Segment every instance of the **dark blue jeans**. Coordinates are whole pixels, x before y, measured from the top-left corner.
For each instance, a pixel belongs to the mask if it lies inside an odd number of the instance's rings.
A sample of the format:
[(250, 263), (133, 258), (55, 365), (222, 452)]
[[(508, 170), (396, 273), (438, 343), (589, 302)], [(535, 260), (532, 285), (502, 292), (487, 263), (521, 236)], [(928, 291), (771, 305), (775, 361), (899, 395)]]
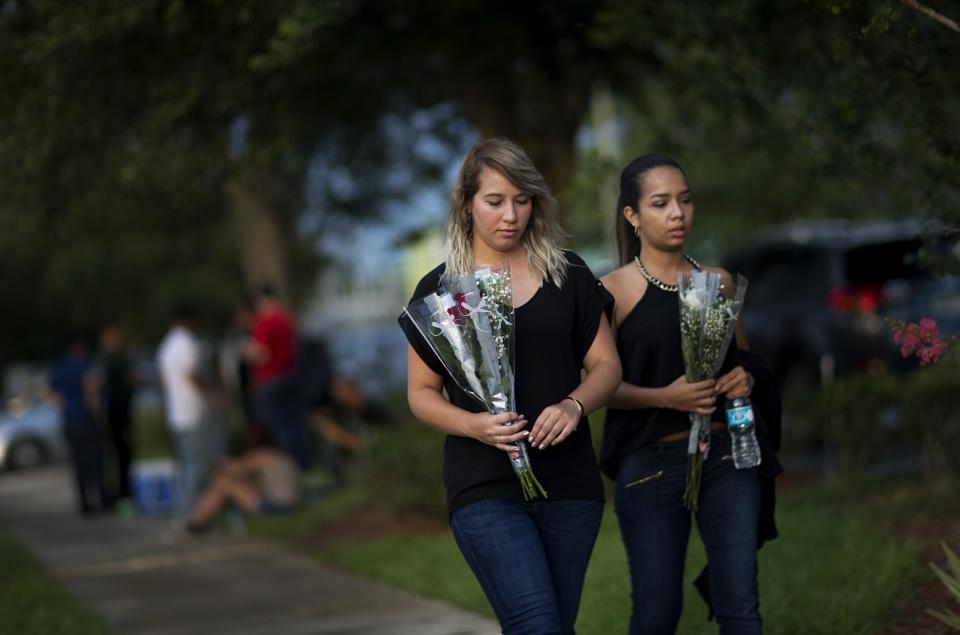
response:
[(504, 635), (523, 634), (573, 634), (586, 570), (601, 522), (604, 504), (599, 501), (546, 501), (523, 503), (501, 500), (482, 500), (459, 509), (450, 517), (453, 534), (461, 551), (478, 580), (494, 610)]
[(286, 375), (269, 380), (257, 388), (255, 399), (257, 413), (270, 432), (271, 438), (275, 445), (293, 458), (301, 468), (309, 468), (313, 457), (313, 439), (307, 424), (299, 382), (294, 375)]
[[(615, 505), (630, 567), (633, 607), (630, 628), (630, 634), (674, 634), (681, 614), (683, 593), (683, 573), (692, 515), (683, 505), (687, 459), (687, 440), (644, 447), (624, 459), (618, 471), (615, 492)], [(695, 515), (710, 566), (711, 602), (722, 634), (761, 634), (757, 580), (757, 532), (761, 489), (756, 469), (736, 470), (732, 460), (729, 434), (725, 431), (713, 433), (710, 455), (703, 465), (698, 511)]]
[(63, 428), (68, 445), (81, 514), (88, 514), (106, 509), (107, 503), (103, 485), (104, 464), (101, 434), (96, 424), (91, 421), (67, 422)]

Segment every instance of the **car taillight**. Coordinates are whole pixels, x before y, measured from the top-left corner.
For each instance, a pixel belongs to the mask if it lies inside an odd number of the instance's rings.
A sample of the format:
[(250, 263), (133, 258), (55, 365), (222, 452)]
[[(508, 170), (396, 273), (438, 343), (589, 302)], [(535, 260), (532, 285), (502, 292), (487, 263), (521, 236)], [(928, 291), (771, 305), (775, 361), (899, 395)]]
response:
[(838, 287), (830, 290), (827, 295), (827, 302), (832, 310), (839, 313), (854, 314), (867, 314), (874, 313), (882, 300), (882, 284), (852, 284), (842, 287)]

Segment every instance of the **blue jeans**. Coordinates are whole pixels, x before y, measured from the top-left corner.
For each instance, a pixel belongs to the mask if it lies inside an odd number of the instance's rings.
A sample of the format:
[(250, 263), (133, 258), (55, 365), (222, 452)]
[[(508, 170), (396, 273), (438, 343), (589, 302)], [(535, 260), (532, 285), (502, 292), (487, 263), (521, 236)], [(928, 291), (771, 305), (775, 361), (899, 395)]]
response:
[[(681, 614), (683, 573), (692, 515), (683, 505), (687, 459), (687, 440), (646, 446), (624, 458), (619, 469), (615, 486), (615, 505), (630, 567), (633, 607), (630, 626), (630, 634), (674, 634)], [(710, 454), (703, 466), (698, 510), (695, 515), (710, 566), (711, 602), (722, 634), (761, 634), (757, 580), (757, 534), (760, 499), (760, 486), (756, 468), (736, 470), (732, 460), (729, 433), (713, 432)]]
[(178, 488), (175, 509), (177, 515), (182, 518), (187, 518), (207, 476), (210, 466), (210, 452), (208, 446), (208, 434), (202, 422), (193, 429), (172, 431), (177, 463), (177, 482)]
[(258, 415), (269, 430), (272, 440), (278, 448), (284, 451), (296, 461), (301, 468), (309, 468), (313, 457), (313, 440), (307, 425), (305, 411), (300, 386), (295, 376), (287, 375), (268, 380), (256, 389), (255, 404)]
[(493, 608), (504, 635), (523, 634), (573, 634), (586, 570), (602, 519), (603, 503), (599, 501), (546, 501), (523, 503), (501, 500), (483, 500), (465, 506), (451, 515), (451, 526), (457, 543)]
[(106, 510), (107, 502), (103, 486), (104, 474), (104, 466), (101, 434), (96, 424), (90, 421), (67, 422), (64, 427), (65, 436), (68, 444), (81, 513), (86, 514)]

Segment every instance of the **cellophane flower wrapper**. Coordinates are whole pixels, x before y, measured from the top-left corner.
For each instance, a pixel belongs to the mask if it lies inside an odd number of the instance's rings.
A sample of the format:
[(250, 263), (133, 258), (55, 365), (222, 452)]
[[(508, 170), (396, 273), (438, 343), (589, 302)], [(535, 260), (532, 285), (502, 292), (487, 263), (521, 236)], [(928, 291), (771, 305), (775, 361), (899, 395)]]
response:
[[(444, 277), (443, 286), (435, 292), (413, 302), (403, 309), (456, 384), (492, 414), (515, 411), (515, 381), (514, 310), (509, 266), (479, 268), (471, 274)], [(548, 495), (533, 473), (526, 441), (516, 441), (517, 457), (508, 454), (513, 469), (520, 481), (524, 498), (530, 500)]]
[[(715, 377), (720, 369), (736, 330), (748, 283), (744, 276), (738, 275), (735, 282), (725, 281), (719, 273), (699, 270), (680, 273), (678, 277), (678, 290), (682, 352), (686, 377), (689, 382), (694, 383)], [(703, 460), (707, 458), (710, 446), (711, 416), (690, 413), (691, 425), (688, 448), (688, 464), (684, 503), (688, 509), (697, 510)]]

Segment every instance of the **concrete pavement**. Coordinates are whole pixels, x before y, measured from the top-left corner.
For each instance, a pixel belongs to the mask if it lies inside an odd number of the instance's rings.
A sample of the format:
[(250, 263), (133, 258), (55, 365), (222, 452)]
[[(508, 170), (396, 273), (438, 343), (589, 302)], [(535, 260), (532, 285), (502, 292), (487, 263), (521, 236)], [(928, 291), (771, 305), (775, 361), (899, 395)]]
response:
[(230, 633), (234, 635), (492, 635), (500, 631), (492, 620), (339, 571), (273, 543), (214, 532), (198, 537), (173, 534), (167, 520), (155, 518), (121, 518), (108, 516), (85, 519), (74, 514), (73, 491), (66, 467), (60, 466), (22, 473), (0, 474), (0, 516), (8, 530), (30, 550), (76, 596), (102, 614), (117, 634), (174, 635)]

